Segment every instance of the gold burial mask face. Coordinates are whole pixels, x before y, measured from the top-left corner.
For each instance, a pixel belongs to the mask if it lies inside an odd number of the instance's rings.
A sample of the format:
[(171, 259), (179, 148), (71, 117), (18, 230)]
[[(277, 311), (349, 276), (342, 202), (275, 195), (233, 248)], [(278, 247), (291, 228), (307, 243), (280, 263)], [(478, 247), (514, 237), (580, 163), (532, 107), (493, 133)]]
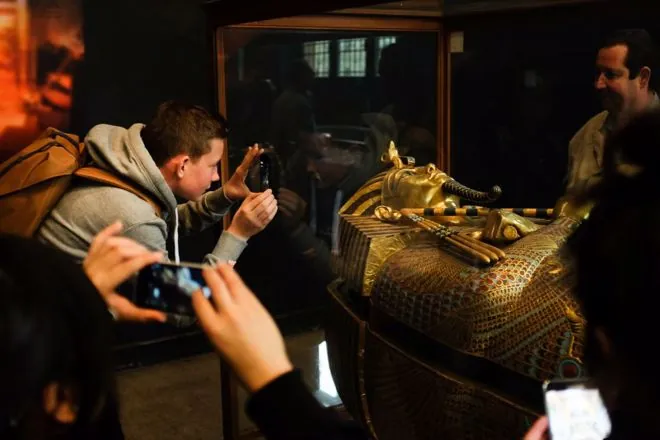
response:
[(416, 167), (392, 168), (385, 177), (382, 189), (382, 204), (398, 210), (405, 208), (454, 208), (459, 207), (460, 199), (456, 196), (443, 194), (442, 186), (445, 182), (451, 179), (447, 174), (441, 171), (433, 164)]

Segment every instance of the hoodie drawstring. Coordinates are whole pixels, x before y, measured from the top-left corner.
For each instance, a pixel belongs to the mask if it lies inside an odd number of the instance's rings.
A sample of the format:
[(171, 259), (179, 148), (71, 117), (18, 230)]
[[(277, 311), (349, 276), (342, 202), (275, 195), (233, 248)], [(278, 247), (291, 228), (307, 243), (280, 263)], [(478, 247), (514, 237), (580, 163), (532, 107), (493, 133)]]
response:
[(178, 234), (178, 230), (179, 226), (178, 221), (178, 209), (175, 208), (174, 212), (175, 214), (175, 218), (174, 239), (174, 245), (175, 261), (178, 265), (180, 262), (179, 249)]

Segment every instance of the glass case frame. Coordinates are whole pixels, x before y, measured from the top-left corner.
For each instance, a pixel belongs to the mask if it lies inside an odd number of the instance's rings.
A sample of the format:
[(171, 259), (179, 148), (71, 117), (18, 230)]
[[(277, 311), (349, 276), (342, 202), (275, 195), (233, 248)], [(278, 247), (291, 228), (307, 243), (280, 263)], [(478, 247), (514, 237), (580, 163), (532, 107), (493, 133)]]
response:
[[(449, 94), (450, 86), (447, 79), (449, 47), (437, 13), (425, 11), (412, 13), (417, 15), (393, 16), (391, 11), (382, 12), (378, 15), (374, 15), (372, 10), (362, 9), (321, 14), (296, 16), (244, 23), (211, 29), (213, 45), (212, 53), (213, 59), (213, 81), (215, 88), (217, 109), (231, 121), (231, 115), (227, 115), (227, 76), (225, 70), (225, 42), (223, 31), (237, 29), (247, 30), (254, 29), (318, 31), (385, 31), (410, 33), (421, 32), (436, 34), (438, 52), (436, 56), (438, 73), (436, 84), (437, 102), (437, 127), (436, 131), (437, 147), (437, 164), (443, 169), (448, 169), (450, 162), (449, 149), (448, 111), (450, 99)], [(230, 175), (228, 153), (226, 150), (221, 169), (224, 182)]]
[[(226, 60), (224, 30), (257, 29), (322, 31), (365, 31), (434, 32), (437, 39), (437, 73), (436, 92), (437, 98), (436, 163), (440, 169), (451, 175), (451, 121), (451, 61), (452, 45), (461, 40), (460, 31), (465, 24), (488, 20), (492, 14), (523, 13), (540, 9), (559, 10), (564, 6), (581, 5), (586, 8), (608, 0), (500, 0), (490, 1), (468, 0), (455, 1), (445, 0), (416, 0), (400, 2), (389, 2), (363, 0), (328, 2), (316, 2), (312, 5), (289, 6), (278, 9), (266, 2), (250, 2), (229, 17), (221, 12), (225, 2), (218, 0), (212, 0), (205, 5), (208, 19), (207, 31), (211, 42), (212, 74), (211, 80), (214, 87), (216, 109), (231, 120), (231, 115), (227, 115), (227, 78), (225, 67)], [(230, 177), (228, 154), (227, 151), (221, 167), (223, 182)]]

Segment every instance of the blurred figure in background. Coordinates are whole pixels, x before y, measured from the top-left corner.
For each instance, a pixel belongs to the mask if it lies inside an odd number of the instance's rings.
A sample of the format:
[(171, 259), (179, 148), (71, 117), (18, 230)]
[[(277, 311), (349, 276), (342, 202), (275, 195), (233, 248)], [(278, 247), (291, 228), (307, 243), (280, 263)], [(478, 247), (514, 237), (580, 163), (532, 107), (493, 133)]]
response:
[(270, 138), (284, 166), (297, 149), (301, 136), (317, 132), (312, 99), (312, 88), (315, 78), (315, 72), (305, 60), (297, 60), (290, 65), (289, 72), (289, 80), (285, 89), (276, 100), (272, 107), (271, 130)]

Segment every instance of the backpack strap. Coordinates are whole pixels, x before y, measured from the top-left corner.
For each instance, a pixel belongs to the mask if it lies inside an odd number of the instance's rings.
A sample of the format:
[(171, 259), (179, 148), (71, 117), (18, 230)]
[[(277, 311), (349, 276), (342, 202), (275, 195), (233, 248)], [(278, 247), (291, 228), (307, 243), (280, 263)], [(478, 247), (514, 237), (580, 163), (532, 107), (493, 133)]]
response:
[(77, 169), (74, 173), (75, 176), (99, 183), (120, 188), (132, 193), (151, 205), (155, 213), (158, 217), (162, 217), (162, 205), (152, 197), (142, 190), (120, 178), (112, 173), (93, 166), (86, 166)]

